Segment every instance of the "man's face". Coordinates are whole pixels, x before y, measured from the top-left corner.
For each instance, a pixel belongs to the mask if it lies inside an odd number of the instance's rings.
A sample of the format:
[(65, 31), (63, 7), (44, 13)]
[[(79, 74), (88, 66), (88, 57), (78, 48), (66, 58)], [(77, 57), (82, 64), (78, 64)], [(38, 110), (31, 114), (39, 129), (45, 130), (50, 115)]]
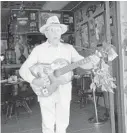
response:
[(46, 36), (51, 43), (56, 43), (60, 41), (62, 32), (61, 28), (57, 26), (52, 26), (48, 27), (45, 33)]

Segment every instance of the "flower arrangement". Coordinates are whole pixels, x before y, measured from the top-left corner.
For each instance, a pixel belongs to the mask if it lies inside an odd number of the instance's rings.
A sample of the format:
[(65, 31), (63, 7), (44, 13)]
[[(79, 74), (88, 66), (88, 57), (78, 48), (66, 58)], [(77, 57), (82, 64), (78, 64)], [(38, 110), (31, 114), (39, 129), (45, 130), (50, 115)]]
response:
[(97, 49), (96, 52), (100, 58), (100, 62), (93, 70), (93, 75), (94, 75), (92, 79), (92, 84), (91, 82), (90, 88), (94, 90), (94, 91), (98, 88), (99, 88), (103, 91), (105, 91), (112, 92), (113, 94), (113, 89), (117, 87), (116, 86), (114, 82), (115, 80), (110, 73), (109, 68), (109, 64), (108, 66), (107, 62), (112, 61), (118, 56), (114, 49), (114, 45), (113, 47), (110, 43), (110, 45), (105, 42), (103, 42), (103, 47)]
[(114, 93), (113, 92), (113, 90), (111, 89), (116, 88), (116, 86), (114, 82), (115, 80), (110, 74), (109, 70), (109, 66), (103, 61), (105, 60), (101, 60), (100, 64), (101, 62), (101, 69), (99, 66), (98, 68), (93, 70), (93, 74), (94, 74), (92, 82), (90, 88), (95, 90), (97, 88), (101, 88), (102, 91), (106, 91)]
[[(118, 56), (114, 49), (114, 47), (112, 45), (105, 42), (103, 42), (103, 46), (102, 47), (97, 49), (96, 52), (96, 54), (100, 57), (100, 61), (98, 65), (94, 67), (95, 68), (91, 71), (93, 72), (92, 75), (92, 82), (90, 86), (90, 88), (91, 88), (93, 92), (93, 96), (95, 112), (95, 118), (93, 117), (88, 120), (92, 121), (91, 120), (97, 124), (100, 124), (104, 122), (107, 118), (106, 119), (102, 119), (98, 118), (98, 114), (96, 102), (95, 93), (96, 90), (99, 89), (103, 91), (109, 92), (113, 93), (113, 89), (117, 87), (116, 86), (114, 82), (115, 80), (110, 73), (109, 69), (109, 65), (107, 63), (110, 61), (112, 61)], [(106, 114), (108, 117), (107, 113), (108, 114), (106, 109)]]

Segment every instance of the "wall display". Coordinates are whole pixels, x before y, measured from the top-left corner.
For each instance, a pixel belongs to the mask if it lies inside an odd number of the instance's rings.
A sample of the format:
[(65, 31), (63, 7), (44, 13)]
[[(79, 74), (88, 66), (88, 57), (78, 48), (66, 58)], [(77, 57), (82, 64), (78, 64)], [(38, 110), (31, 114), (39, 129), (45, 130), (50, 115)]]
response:
[(29, 14), (29, 22), (30, 20), (29, 25), (29, 32), (38, 32), (38, 11), (31, 11)]
[(83, 21), (82, 10), (82, 9), (78, 10), (77, 10), (75, 14), (75, 20), (76, 24), (81, 23), (79, 22)]
[(63, 12), (63, 17), (62, 15), (63, 22), (62, 23), (66, 25), (68, 25), (68, 32), (74, 32), (74, 21), (73, 12)]
[(29, 20), (29, 12), (27, 10), (23, 10), (16, 9), (12, 10), (11, 11), (11, 17), (12, 29), (12, 33), (15, 33), (13, 34), (18, 33), (25, 33), (29, 31), (29, 22), (28, 24)]
[(37, 25), (37, 23), (35, 22), (30, 22), (30, 27), (29, 31), (32, 32), (38, 32)]
[(90, 47), (96, 47), (96, 35), (95, 26), (95, 22), (93, 18), (89, 21), (89, 35), (90, 43)]
[(110, 16), (110, 25), (113, 26), (113, 16)]
[(8, 38), (8, 48), (10, 49), (14, 49), (14, 36), (13, 35), (9, 35)]
[(86, 8), (82, 8), (82, 13), (83, 21), (86, 21), (86, 17), (87, 19), (86, 14)]
[[(75, 26), (75, 32), (76, 38), (80, 38), (80, 37), (77, 37), (77, 34), (80, 34), (81, 36), (81, 41), (82, 47), (89, 48), (89, 47), (91, 48), (96, 47), (96, 46), (104, 41), (106, 37), (105, 23), (105, 18), (104, 20), (105, 15), (104, 8), (104, 2), (100, 2), (94, 3), (94, 2), (91, 4), (85, 5), (75, 11), (74, 16), (75, 14), (75, 23), (74, 28)], [(80, 45), (77, 40), (80, 40), (80, 39), (76, 39), (76, 45)], [(77, 31), (79, 32), (80, 30), (81, 27), (81, 32), (79, 33), (77, 33)], [(85, 23), (84, 25), (83, 27), (83, 23)], [(111, 21), (112, 23), (112, 18)], [(97, 14), (99, 15), (96, 15)]]
[(7, 40), (1, 40), (0, 46), (1, 48), (1, 54), (5, 54), (5, 50), (7, 49)]
[(16, 63), (18, 64), (23, 63), (28, 56), (28, 45), (26, 41), (26, 35), (17, 35), (19, 36), (15, 36), (15, 46), (14, 50), (15, 48), (16, 58)]
[(96, 10), (100, 11), (104, 11), (105, 7), (105, 2), (103, 1), (99, 1), (96, 5)]
[(38, 32), (38, 10), (30, 10), (24, 9), (23, 11), (18, 9), (15, 9), (11, 10), (11, 23), (12, 25), (10, 27), (11, 32), (14, 34), (19, 33), (24, 34), (30, 32)]
[(16, 62), (16, 55), (15, 51), (10, 49), (11, 50), (7, 49), (5, 53), (6, 64), (15, 64)]
[(88, 23), (86, 23), (82, 25), (81, 29), (81, 33), (82, 43), (82, 47), (89, 48), (89, 40), (88, 27)]
[(89, 17), (91, 17), (92, 13), (93, 15), (96, 10), (96, 5), (92, 5), (88, 7), (86, 12), (86, 16)]
[(68, 43), (72, 45), (74, 45), (74, 34), (65, 34), (63, 35), (62, 36), (63, 42)]
[(79, 22), (82, 22), (83, 20), (83, 12), (82, 7), (79, 11)]
[(75, 41), (75, 45), (79, 47), (81, 47), (81, 42), (82, 38), (81, 37), (80, 30), (77, 31), (75, 37), (76, 35)]
[(36, 13), (30, 13), (30, 20), (36, 20)]
[(78, 11), (76, 11), (75, 14), (75, 31), (79, 30), (78, 29), (78, 20), (79, 22), (78, 17)]
[(104, 17), (104, 13), (102, 13), (100, 14), (94, 18), (95, 20), (95, 25), (96, 39), (98, 44), (102, 44), (102, 43), (106, 38), (105, 24)]
[(46, 35), (38, 34), (27, 34), (27, 42), (28, 50), (29, 54), (30, 54), (34, 47), (43, 43), (48, 39), (44, 36)]
[(39, 15), (39, 28), (45, 24), (46, 24), (47, 19), (52, 16), (54, 16), (54, 15), (58, 17), (61, 22), (61, 13), (49, 12), (40, 12)]

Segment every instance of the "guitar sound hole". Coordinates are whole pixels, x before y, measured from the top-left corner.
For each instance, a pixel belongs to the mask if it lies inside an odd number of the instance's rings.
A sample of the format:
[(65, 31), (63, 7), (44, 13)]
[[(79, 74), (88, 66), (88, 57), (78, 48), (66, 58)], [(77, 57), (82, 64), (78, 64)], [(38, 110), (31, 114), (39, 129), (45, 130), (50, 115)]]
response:
[(57, 77), (61, 76), (60, 75), (60, 71), (59, 70), (55, 70), (54, 72), (54, 76)]

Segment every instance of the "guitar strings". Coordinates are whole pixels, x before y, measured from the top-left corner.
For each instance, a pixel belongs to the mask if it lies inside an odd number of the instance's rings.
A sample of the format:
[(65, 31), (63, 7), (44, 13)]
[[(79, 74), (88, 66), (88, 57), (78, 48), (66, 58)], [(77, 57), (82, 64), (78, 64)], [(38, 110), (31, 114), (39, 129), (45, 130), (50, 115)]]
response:
[(79, 61), (75, 63), (71, 64), (69, 64), (69, 65), (59, 69), (60, 70), (58, 70), (60, 75), (62, 75), (70, 71), (71, 70), (75, 69), (76, 68), (81, 65), (82, 65), (91, 61), (90, 57), (86, 57), (86, 58)]

